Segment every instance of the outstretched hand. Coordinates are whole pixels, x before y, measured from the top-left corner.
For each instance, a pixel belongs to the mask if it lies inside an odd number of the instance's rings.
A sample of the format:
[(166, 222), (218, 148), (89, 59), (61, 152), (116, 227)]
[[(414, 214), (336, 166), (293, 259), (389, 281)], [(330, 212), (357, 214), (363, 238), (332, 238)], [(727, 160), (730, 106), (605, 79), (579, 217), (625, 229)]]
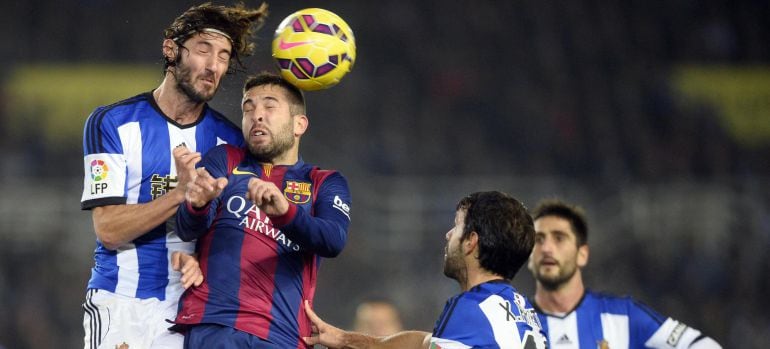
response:
[(188, 183), (185, 195), (186, 200), (195, 208), (202, 208), (212, 200), (220, 195), (228, 183), (227, 178), (213, 178), (204, 167), (196, 169), (196, 176), (192, 182)]
[(314, 312), (310, 306), (308, 300), (304, 300), (304, 305), (306, 313), (312, 324), (313, 333), (312, 333), (311, 337), (302, 337), (303, 341), (308, 345), (314, 345), (318, 344), (326, 346), (330, 348), (340, 348), (344, 346), (343, 337), (345, 331), (335, 327), (325, 322), (319, 317)]

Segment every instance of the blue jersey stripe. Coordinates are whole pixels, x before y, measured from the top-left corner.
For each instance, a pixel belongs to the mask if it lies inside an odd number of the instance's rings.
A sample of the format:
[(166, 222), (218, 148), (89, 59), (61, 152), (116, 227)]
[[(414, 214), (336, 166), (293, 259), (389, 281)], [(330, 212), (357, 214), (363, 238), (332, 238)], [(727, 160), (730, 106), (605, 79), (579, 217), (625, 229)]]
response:
[(141, 94), (131, 98), (100, 108), (93, 112), (86, 122), (86, 129), (85, 133), (88, 144), (84, 144), (84, 149), (86, 149), (86, 154), (92, 154), (101, 152), (105, 152), (102, 142), (101, 128), (103, 120), (106, 114), (114, 108), (120, 106), (131, 104), (146, 99), (146, 94)]
[(222, 305), (240, 302), (239, 294), (241, 283), (241, 270), (240, 266), (241, 250), (245, 234), (234, 234), (230, 231), (221, 231), (217, 237), (211, 240), (207, 262), (207, 282), (210, 289), (205, 310), (201, 323), (214, 323), (234, 327), (237, 319), (237, 311), (230, 312)]
[(140, 127), (143, 139), (152, 139), (152, 142), (143, 141), (142, 150), (142, 177), (149, 180), (142, 180), (138, 201), (140, 203), (148, 202), (165, 193), (165, 187), (159, 189), (157, 183), (163, 178), (153, 178), (154, 176), (165, 177), (169, 175), (171, 171), (171, 167), (172, 157), (168, 124), (164, 118), (150, 118), (141, 123)]
[[(581, 348), (590, 348), (597, 347), (596, 338), (604, 338), (600, 314), (599, 313), (583, 312), (578, 311), (576, 314), (577, 318), (577, 324), (580, 344)], [(596, 302), (593, 298), (588, 298), (584, 297), (581, 305), (589, 305)]]

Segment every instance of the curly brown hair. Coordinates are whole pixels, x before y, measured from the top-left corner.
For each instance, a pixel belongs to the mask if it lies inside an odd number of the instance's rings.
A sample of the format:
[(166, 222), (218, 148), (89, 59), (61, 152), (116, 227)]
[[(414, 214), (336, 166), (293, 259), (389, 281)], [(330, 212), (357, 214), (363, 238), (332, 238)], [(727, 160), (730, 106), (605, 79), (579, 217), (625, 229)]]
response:
[[(233, 46), (232, 58), (243, 68), (240, 56), (248, 56), (252, 54), (256, 45), (251, 40), (258, 29), (263, 25), (268, 13), (266, 3), (262, 3), (257, 9), (250, 9), (240, 2), (231, 7), (215, 5), (209, 2), (190, 8), (174, 20), (172, 24), (164, 30), (164, 38), (174, 40), (180, 47), (189, 37), (206, 29), (213, 29), (221, 31), (227, 34)], [(166, 59), (164, 70), (175, 63)]]

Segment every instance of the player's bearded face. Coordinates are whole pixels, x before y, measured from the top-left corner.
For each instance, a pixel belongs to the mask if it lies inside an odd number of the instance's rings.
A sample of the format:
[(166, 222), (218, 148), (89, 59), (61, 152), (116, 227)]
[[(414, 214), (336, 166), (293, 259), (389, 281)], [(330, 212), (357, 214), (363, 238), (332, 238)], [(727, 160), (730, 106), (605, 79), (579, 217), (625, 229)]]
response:
[[(571, 254), (565, 255), (559, 261), (553, 257), (546, 257), (540, 256), (539, 261), (534, 263), (536, 265), (529, 265), (535, 279), (539, 281), (546, 289), (555, 290), (572, 278), (575, 274), (577, 270), (577, 250), (575, 249)], [(535, 258), (533, 253), (533, 258)]]
[(211, 101), (218, 89), (221, 77), (225, 74), (228, 68), (231, 55), (232, 45), (227, 37), (217, 34), (204, 32), (195, 34), (186, 40), (184, 44), (179, 46), (177, 50), (178, 57), (174, 72), (176, 78), (178, 90), (195, 103), (201, 103)]
[(568, 221), (559, 217), (551, 216), (545, 216), (535, 220), (535, 228), (536, 232), (535, 245), (532, 251), (528, 266), (534, 277), (545, 289), (556, 290), (573, 278), (579, 269), (579, 250), (575, 235)]
[(445, 248), (444, 264), (443, 269), (444, 275), (448, 277), (456, 280), (462, 283), (467, 279), (467, 268), (463, 256), (462, 246), (460, 238), (462, 235), (465, 223), (465, 210), (461, 210), (456, 213), (455, 222), (455, 226), (446, 234), (447, 244)]
[[(202, 103), (210, 101), (214, 96), (219, 86), (218, 81), (210, 70), (205, 70), (195, 77), (190, 63), (188, 63), (190, 57), (183, 58), (177, 63), (176, 70), (177, 89), (195, 103)], [(198, 83), (196, 88), (197, 81), (204, 81), (207, 83)]]
[(293, 118), (290, 117), (286, 122), (280, 125), (271, 131), (267, 131), (268, 135), (271, 139), (267, 142), (259, 142), (250, 137), (250, 131), (244, 130), (244, 137), (247, 141), (250, 152), (261, 162), (272, 162), (272, 160), (279, 157), (287, 152), (294, 146), (295, 142), (293, 124)]

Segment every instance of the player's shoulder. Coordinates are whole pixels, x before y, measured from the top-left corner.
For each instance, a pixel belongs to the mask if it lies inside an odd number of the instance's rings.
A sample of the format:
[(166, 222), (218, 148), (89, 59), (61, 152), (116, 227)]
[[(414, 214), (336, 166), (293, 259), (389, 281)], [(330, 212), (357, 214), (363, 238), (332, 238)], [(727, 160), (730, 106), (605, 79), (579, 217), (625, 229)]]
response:
[(601, 309), (614, 313), (621, 313), (638, 318), (643, 317), (648, 318), (657, 322), (662, 322), (665, 318), (647, 304), (629, 295), (617, 295), (606, 292), (599, 292), (587, 290), (585, 303), (589, 305), (594, 304), (601, 304)]
[(586, 289), (584, 299), (589, 300), (606, 302), (625, 303), (633, 302), (634, 300), (631, 296), (627, 295), (620, 295), (609, 292), (603, 291), (597, 291), (590, 289)]
[(114, 116), (126, 113), (126, 111), (131, 110), (139, 106), (144, 106), (150, 102), (151, 94), (150, 92), (146, 92), (113, 103), (97, 107), (92, 114), (92, 117), (100, 115), (110, 115)]
[(138, 113), (137, 110), (145, 108), (150, 108), (151, 93), (146, 92), (114, 103), (97, 107), (89, 116), (86, 122), (86, 128), (92, 132), (101, 129), (106, 125), (110, 125), (114, 128), (118, 127), (128, 122), (135, 121), (136, 117), (140, 117), (146, 113)]
[(340, 171), (333, 169), (328, 169), (320, 167), (316, 165), (311, 164), (300, 161), (300, 170), (308, 177), (314, 182), (319, 184), (324, 183), (328, 181), (342, 181), (346, 183), (347, 181), (344, 175)]
[(473, 287), (467, 291), (455, 296), (455, 301), (458, 307), (466, 308), (474, 312), (482, 313), (479, 305), (492, 299), (502, 302), (506, 302), (514, 304), (520, 308), (531, 308), (525, 297), (517, 292), (513, 286), (506, 282), (501, 281), (499, 282), (488, 282)]

